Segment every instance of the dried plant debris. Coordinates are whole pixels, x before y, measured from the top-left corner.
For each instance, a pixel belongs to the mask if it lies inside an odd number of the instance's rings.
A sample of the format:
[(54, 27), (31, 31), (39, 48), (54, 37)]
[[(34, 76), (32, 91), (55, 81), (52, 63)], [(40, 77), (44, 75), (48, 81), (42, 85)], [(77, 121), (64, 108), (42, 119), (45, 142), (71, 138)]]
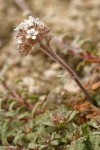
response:
[(21, 106), (14, 100), (9, 99), (6, 101), (0, 98), (0, 150), (52, 150), (56, 150), (60, 149), (65, 150), (82, 150), (98, 150), (100, 147), (100, 121), (98, 117), (96, 120), (92, 119), (86, 123), (78, 123), (81, 118), (81, 117), (79, 112), (68, 107), (64, 105), (59, 105), (54, 108), (50, 110), (46, 110), (45, 112), (35, 116), (35, 118), (33, 118), (32, 113), (32, 111), (26, 110), (25, 106)]

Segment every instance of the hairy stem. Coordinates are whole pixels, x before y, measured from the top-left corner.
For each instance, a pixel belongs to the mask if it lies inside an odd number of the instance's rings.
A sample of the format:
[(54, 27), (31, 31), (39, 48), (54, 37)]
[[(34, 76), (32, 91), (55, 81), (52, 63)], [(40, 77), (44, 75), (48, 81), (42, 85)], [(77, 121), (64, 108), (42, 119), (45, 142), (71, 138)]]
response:
[(49, 47), (44, 45), (45, 44), (40, 43), (40, 47), (41, 47), (43, 52), (52, 57), (55, 61), (59, 63), (64, 70), (67, 70), (73, 79), (84, 93), (87, 98), (88, 101), (92, 103), (93, 103), (93, 102), (92, 98), (91, 98), (86, 90), (80, 81), (76, 73), (71, 69), (69, 65), (64, 62), (58, 55), (56, 52)]

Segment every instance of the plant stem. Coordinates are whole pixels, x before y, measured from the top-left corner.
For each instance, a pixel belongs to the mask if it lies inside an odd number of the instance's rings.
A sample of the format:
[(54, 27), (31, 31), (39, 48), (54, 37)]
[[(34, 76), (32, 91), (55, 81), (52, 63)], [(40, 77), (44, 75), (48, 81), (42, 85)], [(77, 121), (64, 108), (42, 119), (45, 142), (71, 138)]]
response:
[(68, 71), (71, 76), (80, 88), (84, 93), (87, 98), (87, 100), (91, 103), (93, 103), (93, 101), (84, 87), (80, 81), (77, 75), (70, 67), (70, 66), (63, 61), (62, 58), (60, 58), (56, 52), (49, 47), (44, 45), (45, 44), (40, 43), (40, 47), (41, 47), (43, 52), (52, 57), (55, 61), (59, 63), (63, 69)]

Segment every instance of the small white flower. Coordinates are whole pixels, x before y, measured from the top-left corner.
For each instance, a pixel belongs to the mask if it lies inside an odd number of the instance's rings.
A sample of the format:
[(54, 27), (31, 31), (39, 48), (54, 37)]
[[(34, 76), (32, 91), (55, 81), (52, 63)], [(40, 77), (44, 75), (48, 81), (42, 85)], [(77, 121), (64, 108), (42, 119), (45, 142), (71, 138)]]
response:
[(32, 39), (36, 39), (36, 36), (32, 36)]
[(40, 24), (39, 18), (36, 18), (34, 22), (36, 26), (37, 25), (41, 25)]
[(37, 35), (38, 33), (38, 31), (36, 29), (34, 32), (34, 35)]
[(22, 42), (21, 37), (18, 37), (16, 40), (18, 44), (21, 44)]
[(34, 20), (36, 19), (31, 16), (29, 16), (29, 20), (31, 20), (32, 22), (36, 21)]
[(28, 39), (31, 37), (28, 33), (26, 36), (27, 40)]
[(19, 40), (17, 41), (19, 45), (20, 44), (22, 43), (22, 40)]
[[(17, 29), (13, 29), (17, 31), (20, 29), (24, 29), (26, 32), (28, 29), (28, 28), (34, 25), (37, 25), (38, 26), (39, 24), (40, 28), (44, 28), (45, 25), (44, 24), (42, 21), (39, 21), (39, 18), (36, 18), (36, 19), (31, 16), (30, 15), (28, 20), (26, 20), (26, 19), (22, 22), (19, 24), (20, 25), (15, 28)], [(35, 34), (37, 33), (38, 34), (36, 31)], [(32, 29), (34, 30), (36, 29)], [(35, 31), (31, 31), (33, 32)]]
[(23, 28), (24, 28), (25, 32), (27, 30), (29, 26), (26, 24), (25, 24)]
[(27, 30), (26, 33), (29, 34), (30, 34), (30, 30)]
[(31, 31), (29, 32), (34, 33), (35, 29), (33, 28), (29, 30)]
[(36, 35), (38, 34), (38, 31), (33, 28), (31, 29), (26, 31), (27, 35), (26, 33), (26, 38), (29, 39), (29, 38), (36, 39)]

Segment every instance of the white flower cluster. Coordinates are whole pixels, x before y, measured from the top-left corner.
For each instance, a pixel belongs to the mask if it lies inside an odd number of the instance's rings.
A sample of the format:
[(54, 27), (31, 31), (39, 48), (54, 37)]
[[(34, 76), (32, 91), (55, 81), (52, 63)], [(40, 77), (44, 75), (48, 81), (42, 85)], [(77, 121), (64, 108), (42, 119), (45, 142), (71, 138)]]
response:
[[(29, 16), (29, 19), (25, 20), (19, 24), (16, 28), (16, 29), (13, 30), (17, 31), (21, 30), (19, 29), (25, 30), (26, 34), (26, 37), (27, 39), (32, 38), (33, 40), (36, 39), (37, 34), (38, 36), (38, 32), (34, 27), (34, 26), (38, 26), (39, 28), (44, 29), (45, 26), (43, 22), (38, 19), (40, 18), (36, 18), (36, 19), (31, 16)], [(18, 37), (17, 39), (17, 43), (20, 44), (22, 43), (21, 37)]]
[(32, 38), (32, 39), (36, 39), (36, 35), (38, 34), (38, 31), (33, 28), (30, 29), (25, 32), (27, 33), (26, 36), (27, 39)]
[(24, 29), (25, 31), (30, 27), (34, 25), (38, 25), (40, 28), (44, 28), (44, 23), (43, 22), (38, 19), (40, 18), (36, 18), (36, 19), (31, 16), (28, 17), (30, 18), (26, 20), (26, 19), (17, 26), (16, 29), (13, 29), (17, 31), (20, 29)]

